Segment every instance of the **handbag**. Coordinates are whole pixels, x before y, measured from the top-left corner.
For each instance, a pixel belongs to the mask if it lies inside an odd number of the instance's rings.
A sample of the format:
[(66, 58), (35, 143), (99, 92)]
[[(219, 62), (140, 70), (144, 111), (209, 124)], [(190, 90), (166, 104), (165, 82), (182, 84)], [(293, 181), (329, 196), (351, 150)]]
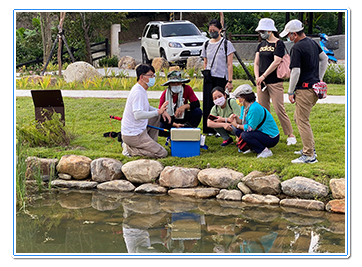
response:
[(290, 67), (289, 69), (290, 63), (290, 57), (287, 48), (285, 47), (286, 54), (283, 57), (281, 61), (281, 62), (277, 68), (277, 77), (280, 79), (288, 79), (290, 76)]
[[(244, 152), (250, 149), (250, 147), (242, 137), (242, 134), (240, 134), (239, 140), (236, 145), (240, 151)], [(267, 113), (266, 114), (266, 109), (264, 108), (263, 107), (264, 111), (264, 115), (263, 119), (260, 124), (256, 127), (255, 131), (259, 129), (262, 126), (266, 119)]]
[(318, 98), (319, 99), (323, 99), (327, 97), (327, 84), (324, 82), (317, 82), (319, 83), (315, 83), (312, 87)]

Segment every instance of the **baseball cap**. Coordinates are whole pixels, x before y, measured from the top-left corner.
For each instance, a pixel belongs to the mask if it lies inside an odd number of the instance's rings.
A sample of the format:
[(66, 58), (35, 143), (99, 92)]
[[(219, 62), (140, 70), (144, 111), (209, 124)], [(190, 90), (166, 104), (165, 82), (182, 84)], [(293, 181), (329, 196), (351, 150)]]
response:
[(293, 32), (298, 32), (304, 29), (302, 22), (296, 19), (289, 21), (285, 26), (284, 30), (280, 33), (280, 37), (285, 37), (288, 33)]
[(259, 22), (258, 27), (254, 30), (257, 31), (277, 31), (277, 30), (274, 25), (274, 21), (272, 19), (268, 18), (262, 18)]
[(245, 95), (253, 93), (252, 88), (249, 84), (245, 84), (238, 86), (235, 90), (235, 91), (230, 94), (231, 99), (232, 98), (236, 98), (242, 95)]

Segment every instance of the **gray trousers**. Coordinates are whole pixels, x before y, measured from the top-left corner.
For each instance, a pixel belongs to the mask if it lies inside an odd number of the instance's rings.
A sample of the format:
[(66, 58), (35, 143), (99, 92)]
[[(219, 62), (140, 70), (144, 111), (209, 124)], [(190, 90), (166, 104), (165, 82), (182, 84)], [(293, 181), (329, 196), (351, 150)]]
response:
[[(122, 136), (123, 142), (126, 144), (128, 153), (133, 157), (136, 156), (142, 156), (152, 158), (165, 158), (168, 154), (167, 150), (164, 147), (157, 143), (158, 135), (159, 130), (147, 127), (142, 133), (136, 136)], [(148, 119), (148, 125), (159, 127), (160, 119), (160, 115), (152, 118)]]

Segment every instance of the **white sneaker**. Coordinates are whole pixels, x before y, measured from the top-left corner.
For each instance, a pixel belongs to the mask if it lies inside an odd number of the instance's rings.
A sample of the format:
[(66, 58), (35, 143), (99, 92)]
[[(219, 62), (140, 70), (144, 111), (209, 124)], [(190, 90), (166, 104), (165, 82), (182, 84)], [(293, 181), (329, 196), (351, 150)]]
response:
[(267, 148), (265, 148), (262, 152), (258, 154), (257, 158), (265, 158), (269, 157), (273, 155), (272, 151)]
[(295, 145), (297, 142), (296, 137), (288, 137), (287, 139), (287, 143), (288, 147), (290, 145)]
[(123, 148), (122, 155), (123, 155), (127, 157), (131, 157), (127, 149), (127, 145), (123, 142), (122, 143), (122, 150)]
[(318, 161), (315, 156), (316, 155), (312, 156), (302, 155), (302, 156), (296, 159), (291, 161), (291, 163), (309, 163), (314, 164), (312, 163), (317, 163)]

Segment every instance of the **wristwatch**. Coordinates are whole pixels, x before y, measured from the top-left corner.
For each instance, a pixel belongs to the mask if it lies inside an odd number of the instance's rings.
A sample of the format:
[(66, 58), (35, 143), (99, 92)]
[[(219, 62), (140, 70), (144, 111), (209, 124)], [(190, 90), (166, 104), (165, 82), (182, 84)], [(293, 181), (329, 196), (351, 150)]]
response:
[(232, 83), (232, 80), (231, 80), (229, 81), (228, 82), (228, 83)]

